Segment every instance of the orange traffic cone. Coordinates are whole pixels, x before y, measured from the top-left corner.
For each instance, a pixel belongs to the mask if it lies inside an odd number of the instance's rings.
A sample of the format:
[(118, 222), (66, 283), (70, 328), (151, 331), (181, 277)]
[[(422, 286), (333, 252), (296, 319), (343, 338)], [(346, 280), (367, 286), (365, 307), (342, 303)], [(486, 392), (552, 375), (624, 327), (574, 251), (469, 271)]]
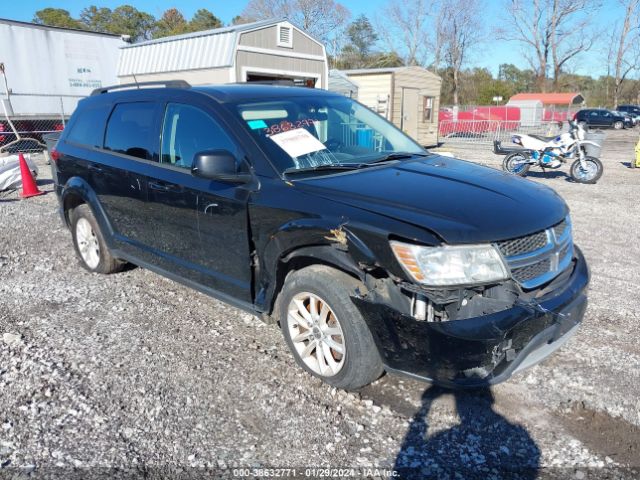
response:
[(22, 182), (23, 187), (21, 197), (24, 198), (28, 198), (30, 197), (44, 194), (45, 192), (39, 190), (34, 179), (25, 159), (22, 153), (19, 153), (19, 159)]

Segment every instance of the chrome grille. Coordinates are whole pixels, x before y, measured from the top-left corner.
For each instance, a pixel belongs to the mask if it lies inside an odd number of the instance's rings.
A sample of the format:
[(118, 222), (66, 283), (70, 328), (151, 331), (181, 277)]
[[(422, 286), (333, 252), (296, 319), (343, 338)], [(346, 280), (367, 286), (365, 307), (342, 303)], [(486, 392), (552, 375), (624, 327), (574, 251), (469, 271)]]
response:
[(496, 244), (507, 262), (511, 270), (512, 277), (526, 289), (535, 288), (553, 279), (570, 265), (573, 254), (573, 248), (570, 219), (568, 216), (565, 220), (543, 231), (515, 239), (500, 242)]
[(550, 270), (550, 260), (546, 259), (531, 265), (519, 268), (512, 269), (512, 275), (515, 280), (519, 282), (525, 282), (530, 281), (546, 273)]
[(554, 232), (556, 236), (558, 239), (562, 238), (565, 233), (569, 227), (570, 226), (567, 220), (563, 220), (562, 222), (553, 227)]
[(507, 257), (529, 253), (544, 247), (548, 241), (547, 231), (542, 231), (531, 235), (501, 242), (498, 242), (498, 246), (504, 256)]

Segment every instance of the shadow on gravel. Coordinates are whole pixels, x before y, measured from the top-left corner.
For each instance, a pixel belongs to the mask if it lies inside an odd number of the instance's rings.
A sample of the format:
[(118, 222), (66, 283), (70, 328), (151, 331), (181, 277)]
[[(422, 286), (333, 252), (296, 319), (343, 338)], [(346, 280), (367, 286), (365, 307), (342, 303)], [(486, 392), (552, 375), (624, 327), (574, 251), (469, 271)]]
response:
[(53, 180), (49, 179), (37, 179), (36, 182), (37, 186), (43, 186), (52, 185), (56, 183)]
[[(540, 450), (525, 428), (511, 423), (493, 409), (494, 399), (492, 392), (488, 389), (469, 391), (452, 391), (433, 386), (427, 389), (422, 396), (422, 406), (413, 417), (395, 462), (395, 468), (401, 479), (449, 478), (480, 479), (492, 478), (533, 479), (537, 477), (540, 463)], [(453, 395), (459, 420), (458, 424), (447, 429), (438, 431), (429, 431), (428, 420), (430, 409), (439, 396)]]
[(574, 182), (570, 175), (563, 171), (556, 170), (552, 171), (545, 172), (539, 171), (528, 171), (525, 177), (529, 177), (541, 179), (563, 179), (569, 182)]

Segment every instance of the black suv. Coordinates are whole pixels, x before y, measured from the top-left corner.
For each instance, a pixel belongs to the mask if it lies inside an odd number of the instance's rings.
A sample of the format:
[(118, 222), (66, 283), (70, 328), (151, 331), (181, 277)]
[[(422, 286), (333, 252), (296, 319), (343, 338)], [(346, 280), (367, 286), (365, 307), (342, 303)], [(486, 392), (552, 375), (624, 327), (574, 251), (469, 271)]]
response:
[(116, 272), (127, 262), (147, 268), (278, 324), (297, 362), (307, 371), (340, 388), (355, 389), (374, 380), (387, 370), (450, 386), (476, 386), (496, 383), (548, 356), (574, 333), (585, 311), (588, 269), (580, 250), (573, 245), (568, 207), (552, 189), (499, 171), (429, 153), (386, 120), (352, 99), (320, 90), (275, 86), (235, 85), (194, 87), (177, 83), (99, 89), (80, 103), (51, 154), (63, 219), (71, 230), (74, 245), (84, 269), (100, 273)]
[(633, 127), (633, 123), (630, 117), (617, 112), (604, 109), (584, 109), (579, 111), (578, 111), (574, 117), (575, 120), (584, 125), (588, 125), (590, 127), (610, 127), (616, 129), (631, 128)]
[(617, 111), (625, 113), (629, 115), (636, 120), (636, 123), (640, 121), (640, 107), (635, 105), (621, 105), (617, 107)]

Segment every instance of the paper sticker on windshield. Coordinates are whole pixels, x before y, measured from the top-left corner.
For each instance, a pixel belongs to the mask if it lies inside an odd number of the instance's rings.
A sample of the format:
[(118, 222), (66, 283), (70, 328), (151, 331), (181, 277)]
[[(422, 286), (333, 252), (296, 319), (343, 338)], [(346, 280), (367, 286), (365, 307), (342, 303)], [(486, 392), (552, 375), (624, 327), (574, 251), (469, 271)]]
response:
[(299, 128), (276, 134), (269, 137), (289, 155), (293, 158), (326, 149), (327, 148), (315, 137), (305, 129)]
[(267, 123), (263, 120), (251, 120), (247, 122), (249, 127), (253, 130), (265, 128), (267, 128)]

